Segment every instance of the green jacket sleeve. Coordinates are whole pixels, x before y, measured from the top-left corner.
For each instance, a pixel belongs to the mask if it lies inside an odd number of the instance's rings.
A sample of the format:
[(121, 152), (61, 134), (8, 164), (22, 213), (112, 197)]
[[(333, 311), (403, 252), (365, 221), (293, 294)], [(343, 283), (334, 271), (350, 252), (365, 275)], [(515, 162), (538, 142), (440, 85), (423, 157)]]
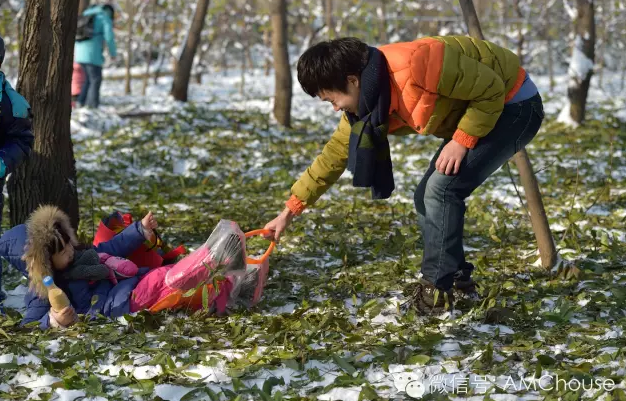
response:
[(291, 189), (291, 193), (297, 197), (306, 206), (311, 206), (336, 182), (343, 173), (347, 165), (350, 133), (351, 127), (344, 112), (337, 128), (328, 142), (324, 147), (322, 152), (306, 170), (294, 184)]

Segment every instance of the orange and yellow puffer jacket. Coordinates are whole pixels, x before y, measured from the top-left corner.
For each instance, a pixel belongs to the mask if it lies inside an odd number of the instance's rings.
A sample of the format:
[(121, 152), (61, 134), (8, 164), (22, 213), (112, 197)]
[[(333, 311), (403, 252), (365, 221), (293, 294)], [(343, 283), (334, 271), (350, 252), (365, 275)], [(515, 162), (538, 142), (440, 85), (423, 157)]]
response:
[[(493, 129), (503, 109), (505, 102), (513, 97), (522, 85), (525, 75), (518, 58), (514, 53), (490, 42), (463, 36), (426, 37), (412, 42), (390, 44), (380, 47), (387, 60), (391, 86), (391, 99), (389, 125), (389, 135), (420, 134), (455, 140), (469, 148), (475, 147), (478, 141)], [(313, 204), (341, 176), (347, 165), (349, 140), (351, 127), (344, 113), (336, 130), (322, 152), (291, 188), (292, 195), (286, 204), (296, 214), (300, 214), (304, 208)]]

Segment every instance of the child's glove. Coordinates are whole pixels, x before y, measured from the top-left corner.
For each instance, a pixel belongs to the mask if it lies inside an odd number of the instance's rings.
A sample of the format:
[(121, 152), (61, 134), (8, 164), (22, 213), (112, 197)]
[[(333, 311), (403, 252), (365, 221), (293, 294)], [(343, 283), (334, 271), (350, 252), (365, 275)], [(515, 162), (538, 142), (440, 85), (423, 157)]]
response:
[(136, 264), (129, 260), (120, 257), (112, 256), (108, 254), (104, 253), (99, 253), (100, 263), (103, 263), (113, 271), (117, 277), (124, 278), (134, 277), (138, 273), (138, 268)]
[(0, 159), (0, 178), (3, 178), (5, 176), (6, 172), (6, 166), (3, 159), (1, 157)]

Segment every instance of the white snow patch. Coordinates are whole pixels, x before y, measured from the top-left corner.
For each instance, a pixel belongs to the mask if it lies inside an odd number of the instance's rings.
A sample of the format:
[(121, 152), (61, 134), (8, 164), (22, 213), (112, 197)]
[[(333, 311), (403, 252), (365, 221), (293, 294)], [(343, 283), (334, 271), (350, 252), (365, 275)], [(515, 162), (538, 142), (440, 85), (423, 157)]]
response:
[(154, 387), (154, 394), (164, 400), (169, 401), (179, 401), (188, 393), (194, 389), (176, 385), (166, 384), (160, 384)]

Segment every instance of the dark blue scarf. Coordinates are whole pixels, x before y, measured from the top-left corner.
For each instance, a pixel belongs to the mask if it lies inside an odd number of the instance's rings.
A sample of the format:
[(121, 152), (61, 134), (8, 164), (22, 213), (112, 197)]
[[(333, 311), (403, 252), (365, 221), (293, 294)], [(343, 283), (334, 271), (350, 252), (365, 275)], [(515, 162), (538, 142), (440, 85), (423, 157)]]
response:
[(371, 187), (373, 199), (388, 199), (395, 188), (389, 144), (387, 137), (389, 126), (388, 122), (391, 97), (390, 79), (386, 59), (381, 51), (373, 47), (369, 47), (369, 57), (368, 62), (360, 77), (360, 92), (358, 116), (352, 113), (346, 113), (351, 126), (351, 133), (349, 143), (348, 169), (353, 175), (353, 186), (358, 187)]

